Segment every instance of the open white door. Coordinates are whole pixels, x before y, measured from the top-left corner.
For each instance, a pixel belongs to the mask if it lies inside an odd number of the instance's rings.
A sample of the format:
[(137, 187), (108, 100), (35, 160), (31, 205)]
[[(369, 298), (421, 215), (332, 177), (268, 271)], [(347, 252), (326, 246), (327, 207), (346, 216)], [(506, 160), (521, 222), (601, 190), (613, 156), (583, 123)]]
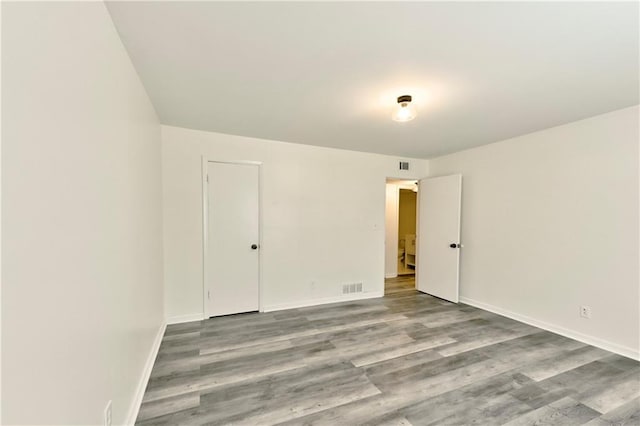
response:
[(459, 265), (460, 243), (461, 189), (462, 178), (461, 174), (441, 177), (421, 179), (419, 183), (417, 248), (418, 266), (416, 274), (416, 288), (420, 291), (456, 303), (459, 299)]

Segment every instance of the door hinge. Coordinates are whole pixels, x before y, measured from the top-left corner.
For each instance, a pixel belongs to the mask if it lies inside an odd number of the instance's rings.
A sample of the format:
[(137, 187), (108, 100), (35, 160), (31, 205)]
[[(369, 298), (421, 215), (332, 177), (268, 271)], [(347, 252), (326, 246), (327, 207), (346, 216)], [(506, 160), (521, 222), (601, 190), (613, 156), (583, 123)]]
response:
[(207, 173), (206, 177), (206, 181), (208, 184), (209, 180), (209, 177)]
[(210, 291), (208, 291), (207, 294), (208, 299), (210, 299)]

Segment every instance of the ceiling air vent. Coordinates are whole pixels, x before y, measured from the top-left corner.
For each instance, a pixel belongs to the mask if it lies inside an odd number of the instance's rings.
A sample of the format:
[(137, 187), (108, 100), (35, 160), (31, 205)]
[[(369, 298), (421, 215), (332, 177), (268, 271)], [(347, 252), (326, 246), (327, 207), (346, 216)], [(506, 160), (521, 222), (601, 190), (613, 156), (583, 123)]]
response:
[(399, 164), (399, 170), (409, 170), (409, 162), (400, 161)]

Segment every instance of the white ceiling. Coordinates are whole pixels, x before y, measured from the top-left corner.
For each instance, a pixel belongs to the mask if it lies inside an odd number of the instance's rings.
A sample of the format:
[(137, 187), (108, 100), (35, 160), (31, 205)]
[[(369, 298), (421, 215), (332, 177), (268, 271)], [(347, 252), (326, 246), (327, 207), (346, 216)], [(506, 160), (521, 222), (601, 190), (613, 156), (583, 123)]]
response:
[[(363, 151), (426, 158), (485, 144), (639, 103), (638, 3), (588, 2), (502, 2), (496, 3), (474, 2), (350, 2), (125, 2), (108, 3), (108, 9), (164, 124), (225, 133)], [(395, 123), (390, 118), (396, 95), (412, 94), (418, 105), (418, 118), (408, 123)]]

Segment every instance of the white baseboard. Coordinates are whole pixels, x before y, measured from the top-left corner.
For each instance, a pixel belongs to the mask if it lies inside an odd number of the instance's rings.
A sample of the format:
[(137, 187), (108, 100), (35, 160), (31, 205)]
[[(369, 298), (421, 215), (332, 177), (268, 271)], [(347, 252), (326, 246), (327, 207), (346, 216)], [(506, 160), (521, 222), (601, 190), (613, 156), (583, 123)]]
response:
[(394, 278), (398, 277), (398, 274), (396, 273), (394, 274), (385, 274), (385, 278)]
[(134, 396), (134, 399), (130, 407), (125, 424), (128, 425), (134, 425), (140, 409), (144, 394), (161, 344), (166, 328), (166, 323), (164, 323), (160, 326), (148, 356)]
[(175, 316), (167, 318), (166, 323), (167, 321), (167, 325), (184, 323), (188, 322), (199, 321), (204, 319), (204, 315), (201, 313), (197, 313), (195, 314), (191, 314)]
[(509, 318), (573, 339), (632, 359), (640, 360), (640, 351), (595, 337), (587, 335), (533, 318), (523, 315), (495, 306), (469, 298), (464, 297), (460, 297), (460, 302)]
[[(264, 306), (261, 310), (261, 312), (268, 312), (312, 306), (327, 304), (383, 297), (385, 292), (366, 292), (364, 293), (356, 293), (348, 295), (334, 297), (314, 299), (309, 300), (270, 305)], [(170, 317), (167, 320), (167, 324), (170, 325), (203, 320), (206, 317), (201, 313), (197, 313)]]
[(264, 307), (262, 312), (269, 312), (290, 309), (314, 306), (335, 303), (376, 298), (384, 297), (384, 292), (366, 292), (364, 293), (359, 293), (341, 296), (316, 299), (286, 303), (270, 305)]

